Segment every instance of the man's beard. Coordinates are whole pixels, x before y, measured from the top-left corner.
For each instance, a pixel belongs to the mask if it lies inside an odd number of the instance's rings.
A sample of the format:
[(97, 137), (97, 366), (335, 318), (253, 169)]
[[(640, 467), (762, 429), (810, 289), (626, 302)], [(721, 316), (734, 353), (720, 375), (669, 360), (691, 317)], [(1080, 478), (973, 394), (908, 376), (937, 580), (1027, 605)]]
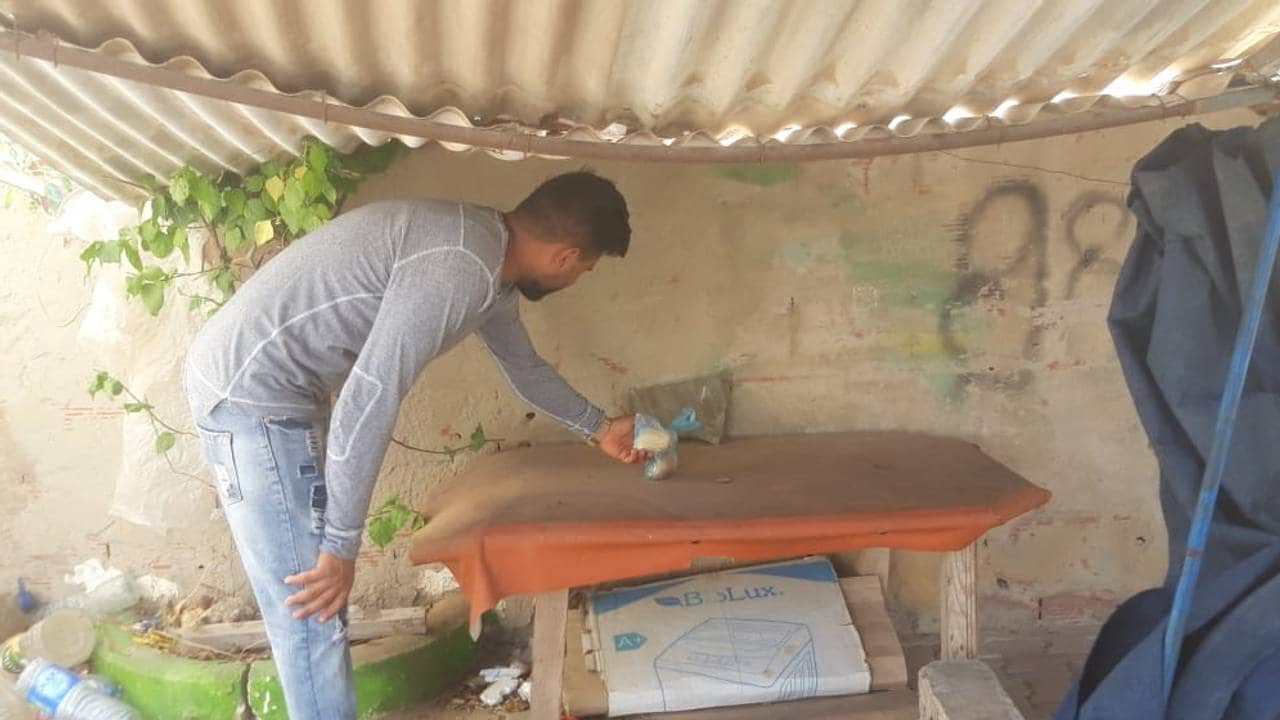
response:
[(558, 291), (561, 288), (551, 288), (533, 280), (515, 282), (516, 286), (523, 296), (530, 301), (536, 302), (544, 298), (548, 295)]

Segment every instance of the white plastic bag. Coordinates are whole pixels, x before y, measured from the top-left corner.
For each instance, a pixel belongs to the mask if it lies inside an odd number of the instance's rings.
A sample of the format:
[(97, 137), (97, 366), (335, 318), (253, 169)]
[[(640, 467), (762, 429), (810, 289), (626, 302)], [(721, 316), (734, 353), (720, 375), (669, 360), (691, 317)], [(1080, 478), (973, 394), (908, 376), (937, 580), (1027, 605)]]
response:
[(661, 480), (671, 475), (678, 468), (678, 457), (677, 450), (679, 433), (691, 431), (698, 428), (700, 424), (695, 411), (691, 408), (685, 408), (665, 427), (653, 417), (642, 414), (636, 415), (633, 436), (633, 448), (653, 454), (644, 469), (645, 477), (650, 480)]

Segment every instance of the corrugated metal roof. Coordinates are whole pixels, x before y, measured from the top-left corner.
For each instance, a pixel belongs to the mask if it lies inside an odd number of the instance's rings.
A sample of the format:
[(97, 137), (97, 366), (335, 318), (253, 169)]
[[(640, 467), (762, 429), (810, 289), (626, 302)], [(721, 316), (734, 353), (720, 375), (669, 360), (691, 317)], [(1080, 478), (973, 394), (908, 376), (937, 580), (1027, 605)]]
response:
[[(1220, 93), (1235, 74), (1268, 79), (1280, 68), (1280, 4), (1270, 0), (719, 0), (310, 0), (219, 0), (83, 2), (79, 0), (0, 0), (11, 27), (135, 62), (256, 88), (324, 97), (326, 101), (463, 126), (505, 125), (586, 141), (689, 146), (763, 142), (820, 143), (959, 132), (996, 123), (1030, 123), (1113, 104), (1106, 95), (1124, 95), (1128, 107)], [(183, 162), (242, 170), (253, 162), (297, 147), (300, 137), (310, 133), (340, 147), (385, 140), (388, 136), (154, 87), (6, 53), (0, 57), (0, 129), (102, 193), (127, 194), (112, 178), (132, 179), (148, 171), (162, 176)]]

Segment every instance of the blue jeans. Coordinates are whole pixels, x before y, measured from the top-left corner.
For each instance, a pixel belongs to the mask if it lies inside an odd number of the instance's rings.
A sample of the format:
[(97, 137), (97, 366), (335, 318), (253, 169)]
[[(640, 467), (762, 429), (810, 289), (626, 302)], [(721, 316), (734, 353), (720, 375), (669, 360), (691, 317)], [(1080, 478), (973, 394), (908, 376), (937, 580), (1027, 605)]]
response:
[(312, 568), (316, 563), (324, 527), (326, 495), (323, 472), (323, 418), (290, 418), (262, 417), (250, 407), (225, 400), (196, 422), (232, 535), (261, 610), (290, 720), (352, 720), (355, 716), (355, 696), (345, 612), (325, 623), (316, 614), (304, 620), (295, 620), (285, 598), (302, 588), (287, 585), (283, 578)]

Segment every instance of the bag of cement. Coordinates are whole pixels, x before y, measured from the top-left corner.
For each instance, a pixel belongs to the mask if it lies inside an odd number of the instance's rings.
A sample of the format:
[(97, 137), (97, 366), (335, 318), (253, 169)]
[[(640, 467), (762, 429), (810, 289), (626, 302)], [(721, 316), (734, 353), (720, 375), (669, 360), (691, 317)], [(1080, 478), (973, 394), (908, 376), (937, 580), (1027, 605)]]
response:
[(653, 454), (651, 458), (646, 464), (644, 471), (645, 477), (650, 480), (661, 480), (671, 475), (678, 466), (677, 450), (679, 434), (697, 429), (701, 425), (693, 408), (685, 408), (665, 427), (652, 416), (641, 414), (636, 415), (633, 436), (633, 448)]

